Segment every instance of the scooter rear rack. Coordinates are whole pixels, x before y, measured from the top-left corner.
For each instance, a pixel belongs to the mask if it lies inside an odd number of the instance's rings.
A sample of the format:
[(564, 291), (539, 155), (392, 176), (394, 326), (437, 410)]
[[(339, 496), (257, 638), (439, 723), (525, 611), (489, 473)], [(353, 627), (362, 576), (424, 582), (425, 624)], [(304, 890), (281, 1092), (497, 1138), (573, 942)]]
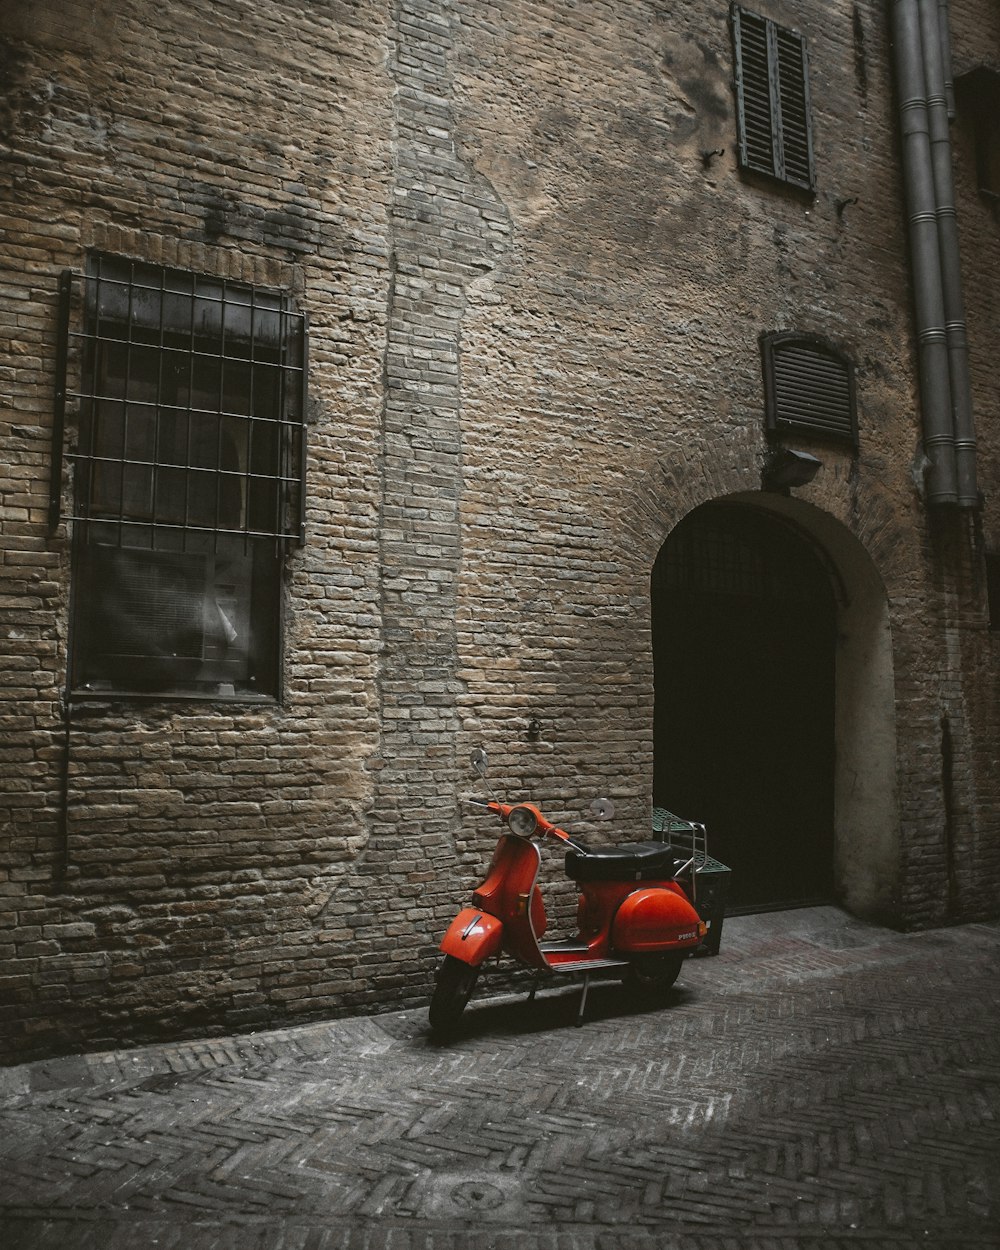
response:
[(675, 878), (690, 874), (692, 902), (697, 903), (697, 875), (707, 862), (707, 833), (703, 824), (686, 820), (663, 808), (653, 808), (653, 839), (670, 845), (677, 857), (687, 861), (675, 874)]

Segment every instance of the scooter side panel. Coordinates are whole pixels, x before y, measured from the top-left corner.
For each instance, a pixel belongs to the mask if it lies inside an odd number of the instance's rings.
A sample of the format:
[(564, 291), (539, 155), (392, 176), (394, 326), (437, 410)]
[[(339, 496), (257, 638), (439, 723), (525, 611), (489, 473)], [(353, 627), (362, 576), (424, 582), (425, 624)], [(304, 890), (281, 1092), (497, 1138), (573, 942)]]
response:
[(478, 966), (498, 952), (502, 943), (503, 925), (499, 919), (475, 908), (465, 908), (455, 918), (446, 933), (438, 949), (473, 966)]
[(705, 926), (691, 904), (677, 891), (661, 887), (650, 887), (633, 891), (622, 902), (615, 916), (612, 928), (612, 946), (616, 952), (631, 953), (690, 949), (697, 946), (703, 937)]

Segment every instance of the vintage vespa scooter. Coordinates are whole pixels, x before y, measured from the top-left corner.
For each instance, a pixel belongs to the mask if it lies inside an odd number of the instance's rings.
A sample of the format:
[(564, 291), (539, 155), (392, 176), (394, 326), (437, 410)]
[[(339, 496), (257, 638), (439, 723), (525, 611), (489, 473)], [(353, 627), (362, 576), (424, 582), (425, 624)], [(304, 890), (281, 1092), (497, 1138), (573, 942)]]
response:
[[(649, 841), (587, 849), (529, 803), (507, 804), (495, 799), (467, 801), (497, 814), (509, 831), (500, 835), (486, 878), (473, 893), (471, 906), (460, 910), (439, 946), (444, 955), (428, 1012), (432, 1029), (443, 1033), (459, 1021), (485, 962), (504, 955), (536, 972), (532, 998), (541, 976), (583, 975), (583, 987), (576, 1023), (582, 1024), (590, 978), (596, 972), (625, 979), (641, 990), (662, 992), (674, 984), (687, 953), (699, 945), (707, 929), (678, 879), (695, 880), (693, 859), (677, 859), (671, 843)], [(565, 873), (579, 885), (578, 934), (566, 940), (544, 941), (547, 914), (537, 882), (541, 859), (539, 842), (546, 837), (566, 844)], [(614, 811), (610, 800), (596, 800), (592, 810), (598, 818), (610, 818)], [(473, 766), (485, 778), (487, 754), (479, 748), (472, 755)]]

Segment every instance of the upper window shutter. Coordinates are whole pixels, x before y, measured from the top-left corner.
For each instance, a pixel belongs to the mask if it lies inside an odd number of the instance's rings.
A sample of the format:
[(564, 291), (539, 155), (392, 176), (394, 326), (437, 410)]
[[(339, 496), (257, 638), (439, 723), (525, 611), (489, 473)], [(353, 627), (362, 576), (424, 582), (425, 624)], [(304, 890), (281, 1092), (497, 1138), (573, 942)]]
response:
[(779, 176), (799, 187), (813, 189), (814, 177), (811, 135), (806, 43), (800, 35), (772, 25), (777, 53), (781, 169)]
[(786, 332), (766, 335), (761, 340), (766, 409), (766, 423), (768, 431), (794, 430), (857, 444), (857, 423), (853, 364), (846, 356), (824, 340), (818, 337)]
[(807, 52), (804, 37), (736, 5), (732, 7), (739, 158), (742, 167), (811, 191), (815, 183), (811, 134)]

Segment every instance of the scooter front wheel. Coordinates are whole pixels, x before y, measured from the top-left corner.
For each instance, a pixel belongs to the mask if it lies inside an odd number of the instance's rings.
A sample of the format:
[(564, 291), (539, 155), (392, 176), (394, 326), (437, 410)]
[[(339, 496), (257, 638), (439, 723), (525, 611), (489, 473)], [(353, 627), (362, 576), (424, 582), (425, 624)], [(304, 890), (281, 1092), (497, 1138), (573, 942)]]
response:
[(429, 1007), (429, 1020), (432, 1030), (442, 1032), (452, 1028), (457, 1024), (474, 990), (479, 970), (451, 955), (446, 955), (437, 975), (437, 981)]

